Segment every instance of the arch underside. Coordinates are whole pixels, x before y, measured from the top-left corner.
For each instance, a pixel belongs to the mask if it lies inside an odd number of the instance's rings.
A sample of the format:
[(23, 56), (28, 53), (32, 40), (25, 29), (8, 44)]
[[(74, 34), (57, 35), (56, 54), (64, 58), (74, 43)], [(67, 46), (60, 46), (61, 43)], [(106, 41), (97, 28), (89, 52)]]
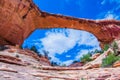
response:
[(37, 6), (31, 1), (33, 0), (0, 0), (0, 31), (0, 44), (7, 44), (14, 45), (18, 44), (21, 45), (26, 38), (36, 29), (57, 28), (70, 28), (74, 29), (87, 31), (95, 35), (97, 38), (101, 43), (103, 45), (107, 43), (109, 43), (115, 39), (119, 39), (120, 37), (120, 21), (114, 20), (101, 20), (103, 21), (96, 20), (92, 20), (82, 19), (70, 17), (60, 15), (45, 13), (47, 12), (43, 12), (37, 8)]

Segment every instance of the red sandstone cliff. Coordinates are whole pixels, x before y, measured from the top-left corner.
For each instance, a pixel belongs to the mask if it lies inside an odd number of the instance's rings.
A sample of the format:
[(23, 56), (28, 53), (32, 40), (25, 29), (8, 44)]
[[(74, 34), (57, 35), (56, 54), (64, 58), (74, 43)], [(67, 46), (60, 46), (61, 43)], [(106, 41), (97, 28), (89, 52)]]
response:
[[(94, 34), (102, 44), (111, 42), (113, 39), (117, 39), (120, 38), (120, 21), (113, 20), (101, 21), (88, 20), (84, 19), (80, 19), (69, 17), (59, 15), (51, 14), (44, 12), (40, 11), (33, 3), (32, 0), (0, 0), (0, 45), (3, 44), (8, 44), (13, 45), (17, 44), (21, 45), (23, 42), (35, 29), (40, 28), (53, 28), (57, 27), (62, 28), (71, 28), (75, 29), (88, 31)], [(119, 74), (120, 68), (103, 68), (89, 69), (89, 68), (93, 67), (92, 68), (96, 67), (96, 63), (98, 64), (102, 58), (96, 60), (90, 63), (84, 67), (54, 67), (50, 66), (50, 62), (46, 59), (43, 57), (39, 57), (38, 55), (31, 51), (27, 50), (22, 50), (18, 48), (14, 47), (9, 47), (11, 48), (4, 51), (0, 51), (0, 80), (50, 80), (83, 80), (81, 79), (90, 80), (119, 80), (120, 78), (120, 72)], [(117, 61), (117, 66), (120, 65), (119, 61), (118, 63)]]
[(60, 15), (50, 14), (42, 11), (38, 9), (32, 1), (33, 0), (0, 0), (0, 44), (10, 44), (14, 45), (17, 44), (21, 45), (23, 42), (35, 29), (40, 28), (40, 29), (45, 28), (70, 28), (74, 29), (83, 30), (93, 33), (98, 39), (101, 43), (102, 44), (108, 43), (112, 41), (113, 41), (113, 39), (120, 37), (120, 21), (113, 20), (99, 21), (89, 20), (85, 19), (81, 19), (64, 16)]

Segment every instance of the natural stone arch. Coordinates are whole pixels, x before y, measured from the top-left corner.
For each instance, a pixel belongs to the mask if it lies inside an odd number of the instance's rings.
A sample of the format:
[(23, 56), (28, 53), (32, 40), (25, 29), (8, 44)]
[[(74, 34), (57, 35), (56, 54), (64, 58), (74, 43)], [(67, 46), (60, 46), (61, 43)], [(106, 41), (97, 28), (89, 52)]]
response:
[(84, 30), (94, 34), (98, 39), (101, 43), (102, 44), (109, 43), (115, 39), (116, 38), (120, 38), (120, 21), (112, 20), (102, 20), (104, 21), (95, 20), (97, 21), (93, 20), (81, 19), (64, 16), (61, 15), (51, 14), (44, 12), (40, 11), (35, 5), (32, 1), (33, 0), (0, 0), (0, 36), (0, 44), (13, 44), (13, 45), (17, 44), (21, 45), (23, 42), (35, 29), (40, 28), (40, 29), (45, 28), (70, 28), (80, 30)]

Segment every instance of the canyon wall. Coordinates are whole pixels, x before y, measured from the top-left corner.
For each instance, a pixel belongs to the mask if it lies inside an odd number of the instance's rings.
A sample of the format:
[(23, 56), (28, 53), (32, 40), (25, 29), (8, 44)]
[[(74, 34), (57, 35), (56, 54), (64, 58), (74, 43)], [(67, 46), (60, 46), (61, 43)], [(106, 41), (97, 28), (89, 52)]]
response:
[(119, 39), (120, 37), (120, 21), (114, 20), (94, 20), (82, 19), (70, 17), (54, 14), (47, 13), (40, 10), (37, 7), (33, 2), (32, 0), (0, 0), (0, 44), (3, 45), (7, 44), (14, 45), (18, 44), (21, 45), (26, 38), (35, 30), (39, 28), (39, 29), (54, 28), (70, 28), (80, 30), (84, 30), (89, 32), (95, 35), (102, 45), (109, 43), (115, 39)]

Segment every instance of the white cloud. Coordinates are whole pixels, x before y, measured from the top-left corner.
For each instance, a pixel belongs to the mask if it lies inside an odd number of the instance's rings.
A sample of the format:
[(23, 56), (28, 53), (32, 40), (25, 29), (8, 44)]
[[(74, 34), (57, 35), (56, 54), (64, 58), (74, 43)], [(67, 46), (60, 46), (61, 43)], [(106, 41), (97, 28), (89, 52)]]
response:
[[(40, 40), (42, 43), (44, 51), (45, 50), (49, 51), (49, 56), (52, 58), (51, 61), (55, 61), (59, 63), (64, 63), (68, 65), (68, 63), (72, 63), (73, 60), (65, 61), (66, 62), (61, 62), (61, 60), (56, 58), (55, 56), (57, 52), (58, 55), (59, 54), (63, 54), (61, 53), (66, 52), (71, 49), (75, 47), (74, 46), (77, 44), (82, 45), (82, 44), (92, 46), (94, 47), (94, 51), (96, 49), (100, 49), (99, 46), (99, 44), (96, 38), (91, 34), (85, 31), (74, 30), (72, 29), (68, 29), (62, 30), (54, 29), (50, 31), (49, 30), (46, 34), (46, 37), (45, 37)], [(83, 50), (81, 53), (79, 52), (80, 53), (76, 56), (78, 57), (82, 55), (83, 53), (87, 53), (88, 52), (87, 50)], [(65, 57), (69, 57), (72, 55), (68, 55)], [(77, 57), (76, 59), (78, 59)]]
[[(47, 32), (46, 35), (46, 37), (42, 39), (41, 40), (43, 46), (44, 44), (44, 49), (50, 51), (51, 53), (55, 53), (62, 54), (64, 52), (66, 52), (74, 47), (79, 39), (80, 35), (79, 31), (71, 30), (72, 29), (67, 29), (66, 31), (51, 32)], [(65, 35), (65, 33), (67, 30), (67, 33), (66, 33), (68, 36)]]
[(88, 53), (90, 51), (86, 50), (81, 50), (81, 51), (77, 53), (77, 55), (75, 59), (78, 60), (79, 60), (82, 55), (83, 57), (83, 55)]
[(97, 20), (101, 19), (106, 20), (115, 19), (119, 19), (120, 17), (120, 16), (114, 13), (114, 10), (111, 10), (107, 12), (102, 12), (98, 15), (98, 19)]
[(65, 64), (67, 66), (73, 63), (73, 60), (67, 60), (69, 61), (62, 62), (61, 65)]
[(85, 53), (86, 54), (89, 52), (97, 50), (95, 49), (100, 50), (100, 48), (101, 47), (97, 46), (95, 48), (88, 50), (80, 50), (82, 51), (78, 52), (76, 58), (75, 56), (75, 60), (79, 60), (81, 56), (82, 57)]
[[(34, 45), (38, 48), (38, 50), (41, 54), (45, 54), (43, 52), (43, 50), (45, 50), (49, 52), (48, 56), (49, 55), (50, 58), (51, 56), (51, 61), (57, 62), (61, 64), (59, 65), (66, 64), (68, 65), (74, 61), (75, 60), (70, 60), (63, 62), (62, 59), (56, 57), (56, 54), (61, 54), (65, 52), (69, 51), (69, 50), (74, 48), (77, 43), (80, 47), (80, 45), (92, 46), (94, 48), (91, 50), (100, 49), (98, 40), (97, 40), (95, 36), (93, 36), (93, 34), (88, 33), (90, 32), (76, 30), (70, 29), (52, 29), (48, 31), (44, 34), (47, 35), (43, 38), (30, 41), (28, 40), (25, 41), (25, 44)], [(78, 53), (76, 53), (77, 55), (75, 59), (76, 60), (78, 60), (82, 54), (84, 54), (88, 52), (88, 50), (82, 50)], [(68, 56), (67, 53), (65, 57), (68, 58), (72, 57), (73, 56), (69, 54)], [(81, 49), (77, 49), (78, 52)]]
[[(96, 37), (92, 34), (88, 32), (82, 31), (81, 34), (80, 38), (81, 38), (78, 43), (80, 46), (82, 44), (90, 46), (96, 46), (96, 45), (99, 46), (99, 42), (98, 41)], [(98, 44), (98, 45), (97, 45), (97, 44)]]
[[(119, 10), (120, 10), (120, 0), (104, 0), (101, 2), (101, 5), (103, 5), (104, 6), (105, 5), (105, 6), (111, 6), (111, 8), (108, 8), (108, 11), (102, 12), (98, 15), (98, 18), (100, 18), (100, 19), (107, 19), (108, 20), (108, 19), (120, 19), (120, 13)], [(113, 5), (114, 5), (114, 6)], [(102, 6), (101, 6), (102, 7)]]
[(100, 3), (103, 5), (105, 5), (108, 1), (110, 3), (114, 3), (114, 2), (118, 4), (120, 3), (120, 0), (104, 0)]
[(71, 57), (71, 55), (66, 55), (67, 58)]
[(75, 34), (71, 34), (71, 32), (69, 37), (65, 37), (67, 36), (62, 32), (58, 33), (54, 32), (50, 32), (48, 33), (47, 33), (46, 37), (42, 39), (41, 40), (43, 46), (44, 44), (44, 49), (50, 51), (51, 53), (55, 53), (62, 54), (62, 53), (67, 51), (74, 47), (76, 43), (77, 40), (78, 39), (72, 36), (70, 36)]
[(105, 16), (104, 19), (108, 19), (106, 20), (113, 19), (118, 19), (120, 17), (114, 14), (109, 11), (108, 11)]

